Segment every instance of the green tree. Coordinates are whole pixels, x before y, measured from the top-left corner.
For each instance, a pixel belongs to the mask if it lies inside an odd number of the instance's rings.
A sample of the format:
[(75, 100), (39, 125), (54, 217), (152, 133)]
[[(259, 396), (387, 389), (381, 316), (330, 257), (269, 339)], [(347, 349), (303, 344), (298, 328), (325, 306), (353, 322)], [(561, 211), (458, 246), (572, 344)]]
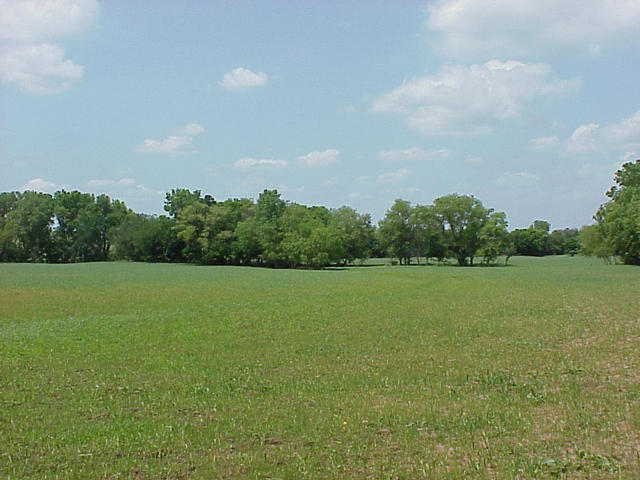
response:
[(341, 235), (341, 241), (343, 248), (343, 257), (342, 262), (346, 264), (352, 262), (357, 259), (361, 260), (369, 258), (374, 245), (374, 237), (375, 231), (369, 214), (360, 214), (353, 208), (347, 206), (343, 206), (331, 211), (331, 222), (339, 231)]
[(202, 198), (202, 192), (199, 190), (190, 191), (189, 189), (177, 188), (178, 189), (173, 189), (165, 195), (164, 209), (172, 218), (176, 218), (184, 208), (194, 203), (200, 203), (208, 206), (216, 203), (214, 199), (211, 195), (206, 195)]
[(378, 227), (378, 237), (381, 247), (386, 251), (388, 256), (398, 259), (400, 263), (409, 264), (415, 243), (414, 239), (412, 226), (410, 220), (412, 213), (412, 208), (410, 202), (397, 198), (391, 207), (380, 221)]
[(53, 224), (53, 215), (54, 203), (51, 195), (32, 191), (27, 191), (19, 195), (12, 210), (8, 212), (8, 221), (12, 223), (16, 238), (19, 259), (34, 262), (46, 262), (51, 250), (51, 232)]
[(508, 253), (511, 246), (511, 238), (507, 229), (508, 224), (505, 213), (501, 212), (492, 212), (487, 221), (482, 228), (480, 234), (482, 245), (481, 250), (484, 262), (488, 264), (496, 261), (499, 256)]
[(620, 258), (625, 264), (640, 265), (640, 160), (626, 163), (616, 172), (614, 179), (616, 183), (606, 194), (611, 200), (601, 206), (595, 216), (600, 232), (612, 253)]
[(449, 237), (449, 249), (455, 256), (459, 265), (473, 265), (474, 257), (483, 244), (482, 229), (487, 222), (493, 210), (485, 208), (479, 200), (472, 196), (452, 194), (434, 200), (435, 211), (443, 224)]
[(64, 263), (73, 262), (81, 260), (80, 253), (83, 249), (83, 245), (80, 239), (80, 226), (79, 222), (86, 214), (85, 210), (96, 201), (93, 195), (76, 191), (69, 192), (62, 190), (55, 193), (54, 198), (54, 203), (55, 227), (52, 238), (54, 247), (54, 252), (52, 261)]
[(511, 238), (514, 245), (516, 254), (530, 256), (542, 256), (553, 253), (551, 249), (550, 237), (549, 233), (550, 225), (547, 221), (536, 220), (526, 229), (516, 229), (511, 234)]
[(15, 221), (11, 220), (9, 214), (14, 208), (19, 198), (18, 192), (4, 192), (0, 194), (0, 262), (18, 261), (20, 257), (20, 247), (17, 238), (17, 229)]
[(579, 234), (580, 236), (580, 253), (587, 256), (595, 256), (603, 260), (605, 263), (610, 264), (614, 254), (611, 247), (606, 240), (599, 225), (590, 225), (582, 227)]
[(411, 229), (412, 247), (413, 256), (419, 257), (423, 256), (427, 258), (427, 264), (432, 256), (440, 261), (446, 257), (448, 249), (445, 239), (443, 225), (433, 206), (416, 205), (412, 210), (409, 220), (409, 224)]

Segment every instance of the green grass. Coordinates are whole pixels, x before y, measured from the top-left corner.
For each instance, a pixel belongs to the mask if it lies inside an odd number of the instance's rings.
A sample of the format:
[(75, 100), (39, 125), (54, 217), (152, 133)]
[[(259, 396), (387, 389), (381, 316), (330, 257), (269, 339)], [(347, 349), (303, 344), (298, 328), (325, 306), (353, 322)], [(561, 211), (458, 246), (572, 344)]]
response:
[(509, 267), (485, 268), (372, 266), (331, 271), (273, 270), (252, 268), (120, 263), (64, 265), (0, 265), (0, 477), (10, 479), (405, 478), (640, 478), (640, 268), (604, 265), (590, 259), (561, 257), (540, 259), (512, 258)]

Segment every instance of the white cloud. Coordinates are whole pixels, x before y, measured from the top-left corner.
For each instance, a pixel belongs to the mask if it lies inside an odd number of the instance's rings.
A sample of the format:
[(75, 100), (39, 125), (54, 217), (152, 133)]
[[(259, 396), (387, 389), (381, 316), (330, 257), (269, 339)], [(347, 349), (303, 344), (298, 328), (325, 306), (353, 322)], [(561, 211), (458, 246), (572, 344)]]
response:
[(34, 191), (46, 193), (53, 193), (63, 187), (53, 182), (48, 181), (41, 178), (36, 178), (30, 180), (24, 185), (17, 190), (24, 191)]
[(136, 185), (135, 179), (131, 178), (123, 178), (119, 180), (95, 179), (89, 180), (86, 185), (91, 188), (96, 187), (128, 187)]
[(464, 161), (464, 163), (469, 164), (479, 165), (485, 163), (485, 161), (481, 156), (472, 154), (468, 154)]
[(0, 0), (0, 40), (27, 43), (44, 41), (53, 38), (78, 34), (91, 24), (98, 8), (98, 2), (94, 0)]
[(197, 153), (197, 149), (193, 146), (194, 136), (200, 134), (205, 131), (204, 127), (193, 122), (184, 126), (177, 128), (173, 134), (162, 140), (149, 139), (145, 139), (136, 146), (135, 151), (142, 154), (153, 154), (176, 155), (193, 153)]
[(195, 151), (192, 145), (193, 141), (193, 137), (181, 136), (170, 136), (163, 140), (145, 139), (135, 148), (137, 153), (146, 154), (158, 154), (175, 155), (189, 153), (194, 153)]
[(600, 129), (599, 124), (591, 123), (589, 124), (581, 125), (575, 129), (566, 144), (566, 150), (570, 153), (583, 153), (596, 151), (598, 148), (598, 138), (600, 134)]
[(333, 149), (329, 149), (324, 151), (314, 151), (302, 156), (297, 157), (298, 165), (302, 167), (320, 167), (332, 165), (338, 162), (340, 153), (339, 150)]
[(177, 129), (176, 134), (186, 136), (195, 136), (200, 134), (205, 131), (204, 127), (194, 122), (193, 122)]
[(425, 135), (488, 134), (497, 122), (519, 117), (524, 109), (535, 100), (546, 96), (567, 94), (575, 91), (579, 85), (578, 81), (564, 81), (553, 78), (550, 65), (542, 63), (528, 63), (493, 60), (481, 65), (447, 65), (434, 75), (411, 79), (375, 100), (372, 106), (373, 112), (391, 112), (404, 115), (410, 128)]
[(84, 67), (75, 64), (71, 61), (64, 59), (64, 49), (58, 45), (50, 44), (39, 44), (12, 47), (0, 54), (0, 76), (3, 83), (16, 83), (22, 91), (40, 94), (58, 93), (64, 91), (73, 83), (83, 78)]
[(64, 58), (64, 48), (54, 42), (57, 38), (77, 34), (90, 25), (98, 9), (98, 3), (94, 0), (28, 0), (18, 1), (0, 0), (0, 61), (0, 79), (3, 84), (14, 83), (23, 91), (41, 94), (57, 93), (63, 91), (83, 77), (84, 67)]
[(276, 169), (285, 168), (288, 164), (287, 160), (265, 159), (257, 159), (249, 157), (245, 157), (238, 160), (234, 163), (234, 168), (241, 170), (256, 168), (263, 169)]
[(637, 110), (634, 114), (615, 123), (602, 126), (595, 123), (584, 124), (577, 127), (570, 136), (564, 143), (564, 153), (568, 155), (581, 154), (597, 154), (612, 157), (614, 154), (621, 155), (621, 152), (632, 154), (640, 148), (640, 110)]
[(244, 90), (265, 85), (268, 81), (268, 77), (266, 73), (262, 72), (254, 72), (245, 68), (240, 67), (232, 70), (231, 72), (225, 73), (222, 79), (219, 83), (222, 87), (233, 90)]
[(404, 167), (393, 172), (383, 173), (377, 176), (377, 180), (382, 183), (397, 183), (407, 178), (409, 174), (408, 168)]
[(333, 186), (337, 184), (338, 182), (338, 178), (336, 177), (331, 177), (322, 182), (322, 185), (327, 186)]
[(542, 137), (531, 139), (530, 143), (533, 148), (537, 150), (544, 150), (552, 148), (559, 143), (559, 138), (555, 136), (545, 136), (547, 137)]
[(640, 142), (640, 109), (635, 114), (628, 118), (624, 119), (616, 124), (608, 126), (605, 130), (605, 135), (610, 141), (623, 142)]
[(449, 150), (443, 148), (439, 149), (429, 150), (426, 151), (418, 147), (413, 147), (406, 149), (399, 149), (383, 151), (378, 152), (377, 157), (381, 160), (388, 162), (422, 161), (447, 158), (450, 154)]
[(573, 51), (599, 55), (605, 45), (620, 42), (632, 42), (640, 37), (640, 2), (633, 0), (438, 0), (428, 7), (427, 26), (439, 35), (434, 44), (435, 49), (443, 55), (455, 58), (490, 58)]
[(502, 186), (506, 185), (510, 185), (518, 187), (523, 187), (539, 181), (540, 180), (539, 176), (533, 173), (527, 172), (518, 172), (514, 173), (510, 172), (506, 172), (497, 178), (495, 183)]

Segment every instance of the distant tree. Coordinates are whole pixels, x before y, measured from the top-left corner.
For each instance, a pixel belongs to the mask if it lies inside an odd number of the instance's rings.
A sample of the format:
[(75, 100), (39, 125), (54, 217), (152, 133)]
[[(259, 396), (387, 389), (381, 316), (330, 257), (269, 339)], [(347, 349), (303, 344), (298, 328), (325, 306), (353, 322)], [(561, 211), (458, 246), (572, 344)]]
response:
[(511, 238), (507, 229), (507, 222), (505, 213), (501, 212), (494, 212), (490, 214), (488, 219), (481, 229), (480, 234), (480, 238), (482, 243), (481, 252), (485, 263), (488, 264), (496, 261), (500, 255), (508, 254), (511, 246)]
[(459, 265), (473, 265), (474, 257), (483, 244), (482, 230), (494, 210), (485, 208), (479, 200), (472, 196), (452, 194), (436, 199), (434, 203), (435, 212), (445, 226), (448, 237), (449, 249), (457, 259)]
[(378, 240), (382, 248), (386, 251), (388, 256), (398, 259), (400, 263), (409, 264), (411, 259), (412, 251), (415, 244), (412, 227), (410, 220), (412, 213), (412, 208), (410, 202), (397, 198), (391, 207), (380, 221), (378, 227)]
[(560, 230), (553, 230), (549, 236), (549, 250), (548, 254), (559, 255), (573, 255), (577, 254), (580, 248), (579, 235), (578, 229), (568, 228)]
[(172, 228), (174, 221), (165, 216), (158, 217), (130, 212), (122, 223), (112, 230), (113, 254), (113, 259), (149, 262), (173, 262), (182, 260), (181, 251), (183, 244), (179, 241)]
[(602, 232), (602, 229), (597, 225), (590, 225), (588, 226), (584, 226), (580, 231), (580, 253), (587, 256), (594, 256), (603, 260), (605, 263), (610, 264), (614, 255), (613, 250), (606, 240)]
[(440, 261), (446, 257), (448, 250), (445, 237), (443, 224), (441, 219), (433, 206), (416, 205), (412, 210), (409, 220), (409, 224), (411, 228), (412, 248), (413, 255), (419, 258), (423, 255), (429, 262), (429, 258), (436, 258)]
[(8, 262), (20, 260), (20, 247), (17, 238), (17, 225), (10, 217), (10, 213), (14, 208), (20, 196), (17, 192), (4, 192), (0, 194), (0, 262)]
[(176, 218), (183, 209), (196, 202), (209, 206), (216, 203), (214, 199), (211, 195), (206, 195), (202, 198), (202, 192), (199, 190), (190, 191), (189, 189), (177, 188), (178, 189), (173, 189), (165, 195), (165, 200), (164, 209), (172, 218)]
[(369, 214), (359, 214), (354, 208), (343, 206), (331, 211), (331, 223), (339, 230), (343, 247), (343, 263), (350, 263), (357, 259), (365, 259), (369, 257), (374, 245), (374, 237), (375, 231)]
[(51, 250), (51, 231), (53, 224), (53, 215), (54, 203), (51, 194), (27, 191), (19, 195), (12, 210), (8, 212), (8, 220), (14, 230), (18, 255), (18, 259), (33, 262), (46, 262)]
[(53, 247), (53, 253), (51, 261), (64, 263), (81, 261), (81, 253), (84, 249), (83, 240), (80, 239), (81, 232), (79, 223), (86, 214), (85, 210), (96, 202), (93, 195), (76, 191), (69, 192), (62, 190), (54, 193), (54, 202), (55, 228), (52, 235)]
[(615, 184), (606, 194), (611, 199), (599, 208), (595, 216), (600, 233), (604, 239), (610, 251), (621, 259), (625, 264), (640, 265), (640, 159), (633, 162), (625, 163), (616, 173), (614, 178)]
[(535, 220), (529, 228), (525, 229), (516, 229), (511, 234), (511, 239), (514, 245), (516, 254), (530, 256), (543, 256), (552, 253), (550, 249), (550, 242), (549, 233), (550, 225), (547, 221)]

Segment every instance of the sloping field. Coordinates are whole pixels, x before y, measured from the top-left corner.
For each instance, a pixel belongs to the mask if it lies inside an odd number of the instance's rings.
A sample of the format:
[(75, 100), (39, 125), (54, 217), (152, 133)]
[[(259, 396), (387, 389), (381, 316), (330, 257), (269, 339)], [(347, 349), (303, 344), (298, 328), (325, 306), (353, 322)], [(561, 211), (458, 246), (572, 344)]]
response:
[(252, 268), (119, 263), (64, 265), (0, 265), (0, 477), (14, 479), (63, 479), (362, 478), (638, 478), (640, 474), (640, 268), (603, 265), (594, 260), (564, 257), (539, 259), (515, 258), (510, 267), (478, 268), (436, 267), (363, 267), (329, 271), (272, 270)]

